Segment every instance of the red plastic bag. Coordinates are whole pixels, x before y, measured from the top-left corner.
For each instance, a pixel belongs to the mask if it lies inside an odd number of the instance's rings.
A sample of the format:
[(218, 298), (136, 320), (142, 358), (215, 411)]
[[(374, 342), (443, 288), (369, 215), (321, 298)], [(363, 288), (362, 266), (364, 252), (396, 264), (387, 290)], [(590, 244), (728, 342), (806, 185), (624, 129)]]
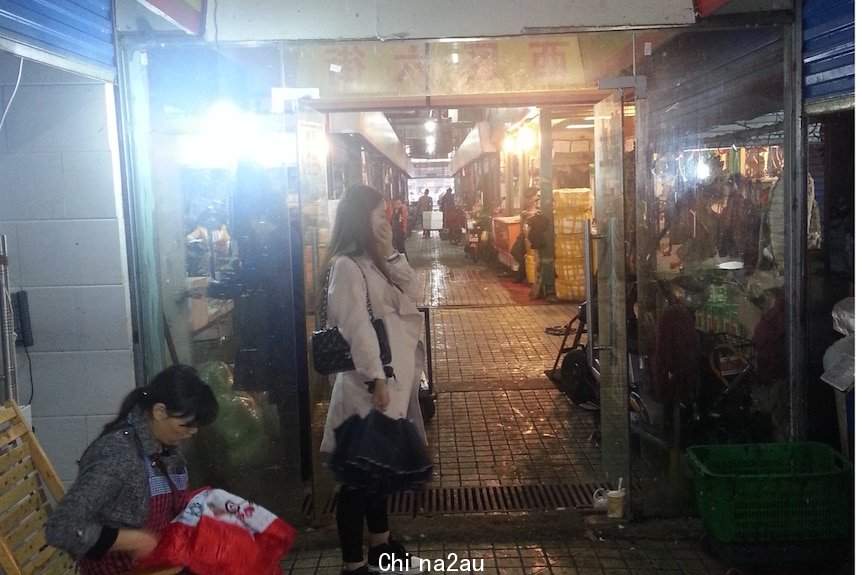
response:
[(186, 507), (160, 534), (158, 545), (152, 554), (138, 562), (137, 567), (182, 566), (196, 575), (246, 575), (251, 573), (263, 575), (281, 575), (280, 560), (292, 546), (296, 533), (295, 528), (263, 508), (222, 490), (204, 488), (196, 492)]

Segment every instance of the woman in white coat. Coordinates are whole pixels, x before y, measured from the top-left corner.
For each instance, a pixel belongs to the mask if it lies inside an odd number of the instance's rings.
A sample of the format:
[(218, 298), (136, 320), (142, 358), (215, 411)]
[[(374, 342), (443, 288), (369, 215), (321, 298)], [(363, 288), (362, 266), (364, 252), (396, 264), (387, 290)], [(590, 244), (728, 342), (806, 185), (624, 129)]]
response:
[[(375, 188), (356, 184), (347, 190), (338, 205), (324, 270), (331, 268), (326, 295), (328, 325), (336, 325), (349, 345), (356, 370), (336, 374), (321, 447), (323, 453), (332, 453), (336, 444), (335, 429), (353, 414), (365, 417), (373, 408), (394, 419), (406, 419), (413, 424), (424, 442), (425, 434), (418, 398), (420, 372), (424, 363), (424, 348), (420, 340), (424, 318), (417, 308), (418, 283), (416, 274), (405, 257), (393, 248), (391, 227), (386, 219), (384, 197)], [(390, 537), (386, 495), (342, 485), (339, 490), (336, 518), (344, 565), (341, 573), (364, 574), (371, 570), (401, 573), (419, 573), (419, 559), (407, 553), (402, 545)], [(380, 356), (379, 344), (367, 311), (366, 285), (374, 317), (383, 319), (392, 353), (391, 367), (395, 376), (387, 378)], [(363, 556), (364, 521), (368, 523), (369, 549), (367, 564)]]

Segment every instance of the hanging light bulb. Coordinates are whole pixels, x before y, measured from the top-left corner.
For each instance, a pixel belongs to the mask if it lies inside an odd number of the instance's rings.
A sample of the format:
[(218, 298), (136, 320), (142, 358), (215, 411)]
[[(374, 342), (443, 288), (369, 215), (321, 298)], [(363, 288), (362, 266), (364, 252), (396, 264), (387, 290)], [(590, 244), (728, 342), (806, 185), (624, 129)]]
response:
[(522, 126), (518, 132), (517, 139), (518, 151), (525, 152), (534, 148), (536, 141), (536, 135), (533, 129), (527, 126)]

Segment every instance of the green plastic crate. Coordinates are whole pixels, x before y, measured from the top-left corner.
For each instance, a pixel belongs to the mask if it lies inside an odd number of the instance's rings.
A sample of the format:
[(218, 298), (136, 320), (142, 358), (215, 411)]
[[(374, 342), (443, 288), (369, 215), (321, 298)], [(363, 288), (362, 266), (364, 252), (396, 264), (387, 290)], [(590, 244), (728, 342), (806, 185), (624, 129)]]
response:
[(693, 446), (686, 449), (693, 474), (697, 508), (708, 534), (723, 543), (802, 541), (843, 539), (849, 537), (851, 516), (852, 463), (827, 445), (813, 442)]

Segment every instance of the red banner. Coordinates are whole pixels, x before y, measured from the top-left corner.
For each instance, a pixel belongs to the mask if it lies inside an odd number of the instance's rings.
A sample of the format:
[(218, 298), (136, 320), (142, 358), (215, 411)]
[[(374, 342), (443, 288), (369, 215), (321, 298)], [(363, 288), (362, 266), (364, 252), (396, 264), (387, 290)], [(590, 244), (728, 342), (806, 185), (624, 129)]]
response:
[(175, 24), (190, 34), (200, 34), (203, 30), (204, 17), (206, 9), (206, 0), (138, 0), (141, 4)]
[(730, 1), (728, 0), (693, 0), (693, 6), (696, 14), (700, 17), (706, 17), (712, 14)]

